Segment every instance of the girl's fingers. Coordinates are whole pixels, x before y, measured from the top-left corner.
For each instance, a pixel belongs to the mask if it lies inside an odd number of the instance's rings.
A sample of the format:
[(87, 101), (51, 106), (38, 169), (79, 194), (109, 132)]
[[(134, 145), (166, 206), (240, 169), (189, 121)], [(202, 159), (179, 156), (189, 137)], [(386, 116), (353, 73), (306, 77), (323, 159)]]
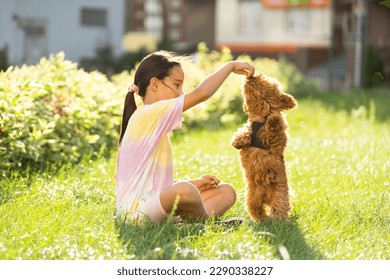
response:
[(209, 180), (209, 184), (213, 187), (215, 187), (219, 185), (220, 181), (216, 176), (212, 175), (204, 175), (201, 177)]

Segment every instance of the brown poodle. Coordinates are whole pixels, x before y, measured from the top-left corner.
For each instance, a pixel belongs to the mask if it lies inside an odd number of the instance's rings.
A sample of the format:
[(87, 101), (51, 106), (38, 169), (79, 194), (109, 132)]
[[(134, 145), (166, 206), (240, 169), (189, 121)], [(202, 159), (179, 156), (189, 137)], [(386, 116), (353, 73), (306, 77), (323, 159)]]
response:
[(251, 218), (256, 221), (262, 220), (266, 218), (289, 220), (292, 208), (289, 189), (284, 160), (284, 152), (287, 142), (287, 130), (288, 126), (282, 111), (291, 109), (297, 106), (296, 100), (290, 95), (283, 92), (279, 83), (275, 80), (260, 73), (259, 75), (246, 79), (243, 88), (243, 94), (244, 100), (243, 109), (248, 115), (248, 122), (234, 134), (231, 143), (235, 148), (239, 149), (240, 160), (246, 179), (247, 186), (246, 193), (246, 208)]

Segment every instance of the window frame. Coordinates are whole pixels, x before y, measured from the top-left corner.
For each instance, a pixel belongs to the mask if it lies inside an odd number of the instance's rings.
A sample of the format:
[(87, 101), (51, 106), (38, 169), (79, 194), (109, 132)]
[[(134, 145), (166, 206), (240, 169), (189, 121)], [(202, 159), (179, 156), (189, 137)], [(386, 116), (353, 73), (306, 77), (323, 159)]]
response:
[(88, 27), (106, 27), (108, 24), (108, 10), (104, 8), (86, 7), (82, 7), (80, 11), (80, 22), (81, 26)]

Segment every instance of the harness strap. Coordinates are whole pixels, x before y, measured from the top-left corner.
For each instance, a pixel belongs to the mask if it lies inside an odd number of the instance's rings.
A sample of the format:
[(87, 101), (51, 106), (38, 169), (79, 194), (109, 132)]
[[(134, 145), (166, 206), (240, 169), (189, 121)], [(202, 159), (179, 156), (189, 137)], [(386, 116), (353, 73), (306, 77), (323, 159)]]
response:
[(251, 142), (251, 147), (257, 147), (255, 148), (265, 149), (267, 148), (261, 140), (257, 137), (257, 133), (264, 127), (265, 123), (266, 122), (253, 122), (252, 125)]
[(255, 147), (263, 149), (266, 149), (266, 147), (262, 141), (257, 136), (258, 132), (264, 127), (265, 123), (266, 122), (253, 122), (251, 126), (252, 130), (251, 137), (251, 147)]

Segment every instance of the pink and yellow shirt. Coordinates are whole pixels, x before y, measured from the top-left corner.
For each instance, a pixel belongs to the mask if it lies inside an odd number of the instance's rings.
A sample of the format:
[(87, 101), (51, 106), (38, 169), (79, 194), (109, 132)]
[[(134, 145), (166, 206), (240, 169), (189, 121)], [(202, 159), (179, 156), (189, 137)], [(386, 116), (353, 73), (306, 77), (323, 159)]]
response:
[(181, 123), (184, 101), (184, 94), (174, 99), (163, 100), (150, 104), (139, 107), (133, 114), (130, 119), (119, 149), (117, 163), (116, 186), (116, 207), (119, 214), (125, 213), (130, 219), (139, 219), (143, 215), (139, 210), (143, 203), (152, 196), (158, 194), (164, 189), (172, 185), (174, 181), (173, 176), (173, 162), (171, 142), (168, 133), (173, 130), (181, 127)]

